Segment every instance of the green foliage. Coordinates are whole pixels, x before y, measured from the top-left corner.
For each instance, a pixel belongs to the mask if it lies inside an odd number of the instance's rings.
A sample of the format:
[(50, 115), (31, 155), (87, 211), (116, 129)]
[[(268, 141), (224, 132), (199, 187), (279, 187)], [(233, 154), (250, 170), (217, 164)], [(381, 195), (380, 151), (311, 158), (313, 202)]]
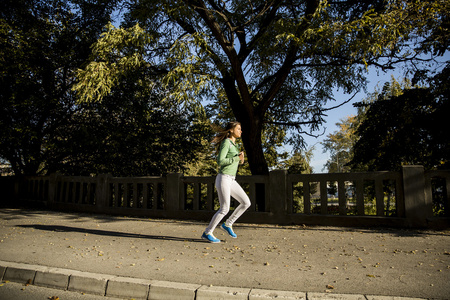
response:
[(352, 154), (352, 148), (355, 142), (356, 138), (355, 134), (354, 129), (357, 125), (358, 120), (356, 116), (349, 116), (336, 124), (340, 129), (328, 135), (326, 139), (321, 143), (325, 152), (330, 152), (330, 158), (325, 165), (327, 168), (329, 173), (339, 172), (349, 172), (350, 168), (346, 164), (351, 160)]
[(314, 147), (310, 147), (307, 151), (302, 152), (296, 151), (288, 158), (281, 162), (278, 166), (279, 169), (287, 170), (289, 174), (309, 174), (313, 173), (312, 167), (310, 165), (311, 160), (313, 155)]
[[(2, 130), (0, 136), (0, 157), (10, 162), (15, 174), (35, 174), (45, 172), (45, 164), (51, 157), (48, 150), (53, 147), (50, 142), (59, 126), (64, 125), (75, 109), (75, 101), (70, 89), (74, 79), (74, 69), (81, 66), (88, 56), (90, 44), (97, 39), (97, 35), (109, 18), (112, 2), (92, 4), (81, 2), (57, 1), (17, 1), (5, 0), (0, 3), (0, 123)], [(79, 10), (79, 15), (75, 14), (73, 10)]]
[[(163, 102), (154, 95), (141, 95), (137, 98), (126, 96), (119, 97), (113, 92), (111, 96), (105, 98), (102, 104), (94, 103), (81, 104), (82, 109), (80, 114), (74, 117), (69, 127), (63, 129), (66, 133), (70, 133), (70, 140), (59, 140), (56, 144), (57, 154), (65, 154), (64, 157), (54, 156), (58, 159), (51, 166), (57, 170), (66, 174), (93, 174), (110, 173), (116, 176), (144, 176), (153, 175), (157, 176), (171, 172), (183, 172), (185, 164), (196, 160), (202, 146), (198, 142), (203, 134), (202, 129), (198, 127), (193, 115), (189, 112)], [(120, 93), (130, 90), (122, 88)]]
[[(0, 125), (2, 129), (0, 136), (0, 160), (6, 160), (10, 162), (15, 174), (35, 175), (58, 171), (64, 174), (81, 175), (108, 173), (118, 176), (160, 175), (169, 172), (184, 171), (184, 165), (197, 160), (204, 132), (204, 115), (195, 113), (188, 107), (180, 107), (174, 99), (162, 100), (167, 91), (161, 84), (158, 71), (142, 58), (143, 46), (151, 41), (136, 27), (125, 30), (113, 30), (108, 24), (115, 1), (7, 1), (0, 3), (0, 98), (1, 104)], [(80, 69), (87, 64), (91, 76), (86, 81), (91, 87), (101, 82), (107, 82), (98, 90), (80, 90), (84, 100), (90, 101), (79, 102), (72, 89), (75, 83), (76, 71), (80, 72), (80, 79), (85, 73)], [(92, 42), (97, 41), (105, 25), (109, 28), (92, 50), (100, 58), (88, 65)], [(113, 44), (101, 43), (102, 39), (115, 42)], [(102, 93), (102, 103), (96, 101)]]
[(96, 59), (88, 64), (85, 69), (79, 69), (77, 76), (79, 80), (72, 88), (78, 91), (81, 99), (87, 101), (98, 101), (111, 93), (112, 88), (116, 87), (128, 72), (139, 68), (146, 63), (143, 59), (142, 54), (145, 44), (150, 42), (150, 37), (137, 25), (128, 29), (116, 28), (110, 22), (106, 27), (106, 31), (102, 33), (101, 38), (93, 45), (92, 54)]
[[(205, 120), (203, 115), (195, 114), (189, 108), (178, 106), (176, 100), (162, 99), (166, 90), (162, 87), (158, 87), (158, 77), (152, 73), (144, 64), (138, 68), (129, 68), (117, 85), (112, 86), (109, 95), (102, 98), (102, 102), (87, 102), (79, 104), (82, 109), (80, 114), (75, 116), (73, 120), (74, 129), (73, 134), (77, 147), (73, 147), (73, 140), (66, 144), (66, 148), (74, 152), (69, 152), (67, 157), (59, 160), (58, 170), (68, 173), (111, 173), (115, 176), (141, 176), (166, 174), (170, 172), (180, 172), (187, 171), (189, 167), (195, 165), (198, 159), (202, 158), (205, 130)], [(64, 143), (59, 148), (64, 148)]]

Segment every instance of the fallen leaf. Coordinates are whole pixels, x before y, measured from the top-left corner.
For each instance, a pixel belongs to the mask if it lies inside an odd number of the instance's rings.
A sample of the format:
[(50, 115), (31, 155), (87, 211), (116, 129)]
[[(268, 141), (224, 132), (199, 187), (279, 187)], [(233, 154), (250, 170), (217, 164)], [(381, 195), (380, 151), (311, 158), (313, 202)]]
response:
[(327, 285), (326, 288), (329, 289), (334, 289), (334, 286), (332, 285)]

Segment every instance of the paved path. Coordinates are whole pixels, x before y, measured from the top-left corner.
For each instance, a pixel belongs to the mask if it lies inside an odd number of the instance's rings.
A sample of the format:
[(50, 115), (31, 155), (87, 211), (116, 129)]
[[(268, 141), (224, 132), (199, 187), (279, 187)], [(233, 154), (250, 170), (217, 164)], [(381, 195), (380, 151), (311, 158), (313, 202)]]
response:
[[(350, 299), (352, 294), (358, 299), (376, 299), (369, 295), (397, 297), (440, 299), (450, 299), (450, 231), (431, 231), (321, 227), (284, 226), (236, 224), (234, 228), (238, 236), (237, 240), (230, 238), (217, 229), (215, 233), (223, 242), (219, 244), (209, 244), (199, 239), (207, 224), (198, 222), (119, 217), (34, 210), (0, 209), (0, 276), (5, 275), (4, 280), (15, 276), (14, 271), (44, 267), (40, 272), (54, 272), (71, 276), (70, 284), (76, 285), (78, 279), (81, 286), (97, 275), (108, 283), (104, 288), (113, 288), (113, 281), (122, 281), (116, 285), (124, 293), (124, 282), (154, 286), (156, 291), (158, 286), (173, 285), (197, 291), (197, 297), (222, 286), (235, 291), (231, 297), (251, 292), (272, 290), (289, 292), (298, 296), (305, 295), (304, 299), (324, 299), (328, 298)], [(271, 293), (265, 293), (267, 300)]]

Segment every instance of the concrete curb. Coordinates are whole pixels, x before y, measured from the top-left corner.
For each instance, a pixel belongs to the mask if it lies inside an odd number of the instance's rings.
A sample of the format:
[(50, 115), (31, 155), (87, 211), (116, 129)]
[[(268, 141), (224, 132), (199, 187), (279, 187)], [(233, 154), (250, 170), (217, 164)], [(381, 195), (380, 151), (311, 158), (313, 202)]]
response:
[(282, 291), (232, 287), (210, 286), (163, 281), (159, 281), (131, 278), (84, 272), (73, 270), (18, 263), (0, 261), (0, 281), (10, 281), (78, 292), (129, 299), (160, 300), (186, 299), (195, 300), (217, 299), (232, 300), (267, 300), (271, 299), (292, 300), (414, 300), (423, 300), (423, 298), (413, 298), (367, 295), (358, 295), (303, 292)]
[(132, 278), (116, 277), (109, 280), (107, 286), (106, 292), (106, 296), (121, 298), (146, 299), (148, 298), (150, 286), (154, 284), (154, 281)]

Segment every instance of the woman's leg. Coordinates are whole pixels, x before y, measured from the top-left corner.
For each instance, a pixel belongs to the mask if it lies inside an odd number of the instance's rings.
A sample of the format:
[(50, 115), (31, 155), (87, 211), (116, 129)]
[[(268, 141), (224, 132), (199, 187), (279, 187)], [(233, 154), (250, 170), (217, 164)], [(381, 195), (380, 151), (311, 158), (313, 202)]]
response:
[(218, 174), (216, 178), (215, 185), (217, 190), (220, 207), (213, 217), (205, 231), (206, 234), (211, 234), (220, 222), (227, 214), (229, 212), (230, 204), (230, 191), (231, 185), (234, 180), (230, 177), (222, 174)]
[(226, 226), (231, 227), (240, 216), (250, 207), (251, 203), (249, 198), (245, 192), (242, 188), (237, 182), (236, 180), (232, 180), (230, 190), (230, 195), (240, 203), (235, 209), (231, 216), (229, 217), (225, 223)]

